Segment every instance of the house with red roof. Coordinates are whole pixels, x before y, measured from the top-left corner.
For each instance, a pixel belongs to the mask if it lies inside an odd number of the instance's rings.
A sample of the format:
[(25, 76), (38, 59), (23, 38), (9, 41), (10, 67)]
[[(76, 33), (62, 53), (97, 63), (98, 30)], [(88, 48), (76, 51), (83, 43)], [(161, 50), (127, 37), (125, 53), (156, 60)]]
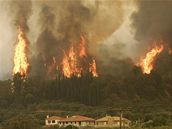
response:
[(47, 117), (45, 120), (45, 125), (48, 126), (54, 125), (58, 125), (60, 120), (64, 119), (63, 117), (55, 116), (51, 116), (50, 118), (48, 114)]
[(94, 126), (95, 122), (96, 121), (92, 118), (84, 116), (78, 115), (73, 115), (75, 116), (68, 117), (64, 119), (60, 120), (59, 124), (62, 126), (72, 125), (77, 126)]
[[(116, 116), (107, 116), (109, 115), (106, 116), (96, 120), (95, 123), (95, 127), (120, 127), (120, 117)], [(131, 125), (131, 121), (126, 118), (123, 118), (122, 116), (121, 121), (121, 126), (124, 127), (129, 127)]]
[(65, 126), (71, 125), (76, 126), (94, 126), (95, 124), (95, 119), (89, 117), (78, 115), (74, 115), (74, 116), (63, 118), (64, 117), (54, 116), (48, 117), (50, 116), (48, 116), (45, 121), (45, 125), (48, 126), (54, 125)]

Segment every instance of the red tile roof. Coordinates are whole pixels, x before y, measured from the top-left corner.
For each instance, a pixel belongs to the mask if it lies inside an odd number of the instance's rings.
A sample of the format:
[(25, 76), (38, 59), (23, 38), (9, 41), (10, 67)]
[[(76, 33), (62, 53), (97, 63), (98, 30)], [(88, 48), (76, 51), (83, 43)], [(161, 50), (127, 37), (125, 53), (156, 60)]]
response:
[(57, 116), (52, 116), (47, 118), (45, 119), (47, 120), (60, 120), (65, 119), (65, 118)]
[(75, 122), (82, 121), (96, 121), (92, 118), (91, 118), (84, 116), (78, 115), (74, 115), (76, 116), (73, 116), (60, 120), (62, 122), (74, 122), (77, 121)]
[[(116, 121), (120, 121), (120, 118), (121, 117), (115, 116), (106, 116), (102, 118), (96, 120), (96, 122), (106, 122), (110, 120)], [(121, 119), (123, 121), (130, 121), (128, 119), (124, 118)]]

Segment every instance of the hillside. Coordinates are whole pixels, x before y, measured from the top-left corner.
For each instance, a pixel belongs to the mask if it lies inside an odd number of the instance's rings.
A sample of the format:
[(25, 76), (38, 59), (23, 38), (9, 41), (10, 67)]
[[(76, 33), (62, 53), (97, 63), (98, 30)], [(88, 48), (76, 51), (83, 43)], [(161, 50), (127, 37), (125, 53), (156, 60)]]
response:
[(141, 124), (147, 121), (152, 120), (155, 122), (154, 126), (167, 125), (171, 124), (172, 118), (172, 106), (171, 102), (172, 98), (171, 79), (161, 75), (154, 71), (150, 75), (143, 74), (139, 68), (135, 67), (129, 72), (123, 76), (115, 76), (109, 75), (93, 78), (88, 75), (80, 78), (73, 77), (69, 79), (57, 80), (59, 79), (48, 79), (48, 80), (37, 77), (28, 78), (23, 82), (20, 77), (16, 77), (13, 85), (16, 90), (12, 94), (11, 89), (11, 80), (3, 81), (0, 82), (0, 121), (2, 124), (10, 119), (15, 116), (21, 114), (29, 114), (35, 117), (39, 120), (40, 125), (44, 125), (44, 120), (47, 115), (66, 115), (79, 114), (93, 117), (94, 118), (98, 118), (107, 114), (114, 115), (119, 115), (119, 111), (114, 111), (113, 109), (125, 108), (129, 108), (132, 110), (124, 112), (124, 116), (134, 122), (139, 120)]

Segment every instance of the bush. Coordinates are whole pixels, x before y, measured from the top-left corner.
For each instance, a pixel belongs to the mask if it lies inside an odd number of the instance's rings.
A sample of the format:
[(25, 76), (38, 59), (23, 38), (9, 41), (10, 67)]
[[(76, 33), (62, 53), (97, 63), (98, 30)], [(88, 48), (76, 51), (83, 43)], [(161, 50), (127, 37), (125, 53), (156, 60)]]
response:
[(78, 127), (70, 125), (69, 125), (64, 128), (66, 129), (80, 129)]
[(162, 126), (167, 124), (167, 119), (161, 116), (158, 116), (154, 118), (153, 121), (153, 126)]
[(19, 114), (21, 115), (18, 115), (10, 119), (4, 123), (3, 124), (3, 129), (38, 129), (39, 127), (38, 120), (33, 117), (34, 116)]

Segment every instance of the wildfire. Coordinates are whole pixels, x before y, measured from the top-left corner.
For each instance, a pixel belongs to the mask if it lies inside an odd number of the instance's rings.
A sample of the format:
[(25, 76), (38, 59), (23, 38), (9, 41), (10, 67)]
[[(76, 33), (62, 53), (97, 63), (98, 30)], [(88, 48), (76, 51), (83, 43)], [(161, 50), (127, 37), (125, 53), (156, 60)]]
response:
[(96, 62), (94, 58), (92, 61), (92, 63), (90, 63), (89, 72), (91, 72), (93, 76), (94, 77), (98, 77), (97, 69), (96, 66)]
[(69, 78), (73, 75), (79, 77), (81, 77), (82, 68), (78, 67), (78, 64), (76, 52), (74, 50), (74, 46), (72, 45), (67, 56), (66, 54), (62, 61), (63, 66), (62, 70), (63, 68), (63, 72), (64, 76), (67, 76), (65, 77)]
[(86, 57), (87, 56), (85, 46), (85, 40), (82, 34), (80, 38), (81, 39), (80, 44), (80, 50), (79, 55), (82, 59), (82, 57)]
[[(86, 51), (85, 42), (84, 36), (81, 35), (80, 40), (79, 48), (77, 50), (77, 47), (72, 44), (70, 48), (69, 47), (69, 51), (66, 55), (66, 52), (65, 55), (63, 59), (62, 60), (62, 72), (65, 77), (69, 78), (73, 76), (80, 77), (81, 77), (82, 73), (89, 69), (89, 71), (92, 75), (94, 77), (98, 77), (98, 75), (96, 69), (96, 61), (94, 60), (92, 60), (90, 64), (89, 61)], [(86, 68), (85, 64), (88, 63), (88, 67), (90, 68)], [(81, 62), (83, 62), (84, 59), (84, 66), (83, 65)], [(85, 61), (85, 59), (86, 59), (88, 60)]]
[(69, 57), (65, 56), (62, 61), (63, 67), (62, 66), (64, 76), (67, 76), (65, 77), (70, 78), (72, 74), (70, 67), (69, 60), (68, 62), (68, 58)]
[(27, 41), (26, 36), (22, 28), (19, 27), (18, 30), (17, 44), (15, 48), (14, 61), (13, 74), (17, 74), (18, 73), (24, 77), (26, 77), (27, 71), (28, 73), (29, 64), (27, 54)]
[(161, 44), (159, 45), (155, 45), (155, 47), (150, 50), (143, 59), (141, 59), (138, 65), (140, 66), (143, 72), (143, 73), (150, 74), (152, 69), (153, 69), (153, 65), (154, 61), (158, 54), (159, 55), (161, 53), (164, 48), (165, 47)]

